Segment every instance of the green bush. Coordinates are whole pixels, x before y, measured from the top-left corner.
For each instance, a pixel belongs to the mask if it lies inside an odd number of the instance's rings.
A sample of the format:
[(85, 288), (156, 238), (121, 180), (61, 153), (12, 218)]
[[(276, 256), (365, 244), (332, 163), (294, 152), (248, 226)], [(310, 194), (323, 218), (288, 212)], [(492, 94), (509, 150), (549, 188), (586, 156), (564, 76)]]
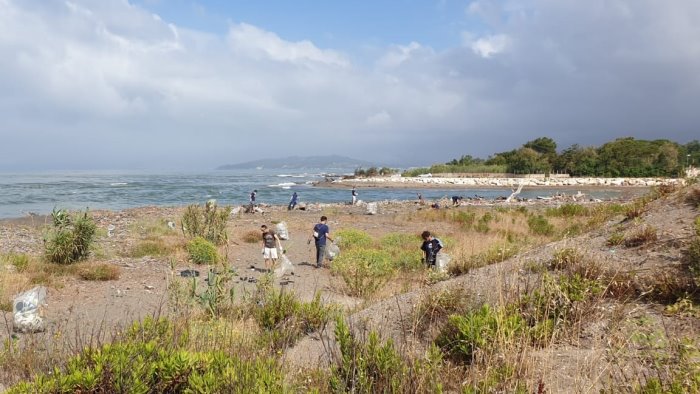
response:
[(55, 368), (50, 374), (38, 376), (32, 383), (21, 383), (10, 389), (8, 393), (123, 393), (252, 392), (281, 393), (286, 391), (282, 369), (274, 359), (261, 357), (248, 362), (220, 351), (194, 352), (181, 349), (175, 344), (164, 341), (173, 334), (171, 325), (156, 323), (163, 337), (126, 336), (123, 341), (105, 345), (100, 348), (88, 348), (69, 360), (64, 369)]
[(96, 231), (96, 226), (92, 218), (89, 216), (87, 211), (81, 214), (71, 215), (66, 210), (54, 210), (52, 213), (53, 227), (45, 237), (45, 245), (44, 256), (47, 261), (59, 264), (69, 264), (86, 259), (89, 255)]
[(551, 208), (547, 209), (546, 214), (549, 216), (561, 216), (565, 217), (586, 216), (589, 214), (589, 210), (585, 207), (579, 204), (564, 204), (556, 208)]
[(698, 236), (700, 236), (700, 216), (697, 216), (694, 221), (695, 234)]
[(331, 267), (333, 273), (342, 277), (350, 293), (357, 296), (367, 296), (373, 294), (393, 273), (390, 255), (384, 251), (365, 249), (351, 249), (340, 254), (334, 261)]
[(424, 266), (421, 262), (421, 252), (419, 248), (422, 241), (419, 236), (415, 234), (399, 233), (390, 233), (380, 240), (380, 247), (391, 256), (391, 260), (395, 268), (402, 270), (415, 270), (420, 269)]
[(186, 246), (189, 256), (190, 261), (196, 264), (213, 264), (219, 261), (219, 256), (215, 245), (211, 242), (201, 237), (196, 237), (188, 242)]
[(454, 359), (467, 364), (472, 364), (474, 353), (477, 349), (483, 349), (497, 346), (498, 341), (511, 341), (515, 336), (524, 331), (527, 325), (525, 321), (519, 314), (510, 312), (504, 308), (493, 309), (489, 305), (485, 304), (480, 308), (463, 315), (453, 315), (449, 317), (448, 323), (436, 339), (435, 343)]
[(538, 235), (549, 236), (554, 233), (554, 227), (542, 214), (537, 216), (531, 216), (528, 220), (528, 226), (531, 232)]
[(340, 352), (332, 368), (332, 374), (329, 380), (328, 392), (367, 393), (414, 393), (418, 392), (439, 393), (444, 391), (438, 378), (440, 369), (443, 363), (441, 352), (436, 347), (432, 346), (428, 349), (426, 360), (419, 359), (407, 360), (398, 353), (390, 339), (383, 343), (375, 331), (371, 331), (364, 342), (354, 337), (348, 326), (342, 319), (338, 319), (336, 323), (335, 336)]
[(4, 256), (3, 260), (8, 262), (15, 267), (16, 271), (20, 273), (26, 271), (29, 266), (30, 260), (28, 255), (24, 254), (16, 254), (12, 253), (14, 254), (9, 254)]
[(335, 232), (334, 237), (338, 239), (337, 243), (339, 247), (343, 249), (356, 248), (364, 248), (372, 246), (373, 241), (370, 235), (360, 230), (352, 229), (343, 229)]
[(606, 245), (611, 246), (618, 246), (623, 244), (625, 240), (625, 237), (623, 233), (619, 232), (614, 232), (614, 233), (610, 235), (606, 241)]
[(209, 200), (204, 207), (194, 204), (187, 207), (182, 218), (182, 229), (184, 234), (191, 237), (201, 237), (217, 245), (223, 245), (228, 239), (228, 235), (226, 231), (226, 225), (232, 209), (229, 207), (219, 208), (214, 200)]
[(552, 259), (548, 264), (551, 269), (561, 270), (571, 268), (577, 265), (582, 264), (583, 260), (583, 256), (578, 250), (571, 248), (565, 248), (555, 252)]

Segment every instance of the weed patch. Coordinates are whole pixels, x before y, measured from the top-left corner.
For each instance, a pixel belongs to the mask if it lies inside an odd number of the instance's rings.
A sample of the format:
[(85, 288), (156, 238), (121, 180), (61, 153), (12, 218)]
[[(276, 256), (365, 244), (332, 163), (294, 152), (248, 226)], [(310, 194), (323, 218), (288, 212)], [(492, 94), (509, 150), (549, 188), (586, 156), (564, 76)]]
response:
[(90, 248), (93, 242), (96, 231), (96, 226), (92, 218), (89, 216), (87, 211), (73, 215), (69, 214), (66, 210), (53, 210), (52, 217), (53, 227), (45, 237), (45, 246), (44, 255), (47, 261), (59, 264), (70, 264), (87, 258), (90, 252)]
[(530, 230), (533, 234), (545, 236), (551, 236), (554, 232), (554, 227), (545, 217), (541, 215), (531, 216), (528, 220), (528, 226)]
[(390, 278), (393, 273), (393, 268), (390, 255), (385, 251), (366, 249), (350, 249), (342, 253), (335, 259), (331, 268), (332, 273), (341, 276), (350, 294), (358, 296), (368, 296), (374, 293), (383, 284)]
[(629, 248), (633, 247), (637, 247), (651, 242), (655, 242), (658, 238), (657, 231), (655, 227), (649, 226), (644, 226), (636, 232), (631, 235), (624, 240), (624, 245)]
[(189, 255), (189, 259), (195, 264), (213, 264), (219, 261), (219, 255), (214, 244), (207, 240), (201, 237), (196, 237), (188, 242), (186, 246)]
[(228, 239), (228, 235), (226, 231), (226, 224), (231, 212), (231, 207), (226, 207), (222, 208), (218, 207), (215, 201), (211, 200), (202, 207), (195, 204), (188, 206), (185, 211), (182, 218), (182, 229), (184, 234), (191, 237), (201, 237), (216, 245), (223, 245)]
[(99, 263), (95, 264), (87, 264), (77, 269), (77, 274), (81, 279), (89, 281), (106, 281), (119, 279), (120, 271), (118, 267), (111, 264), (103, 263)]

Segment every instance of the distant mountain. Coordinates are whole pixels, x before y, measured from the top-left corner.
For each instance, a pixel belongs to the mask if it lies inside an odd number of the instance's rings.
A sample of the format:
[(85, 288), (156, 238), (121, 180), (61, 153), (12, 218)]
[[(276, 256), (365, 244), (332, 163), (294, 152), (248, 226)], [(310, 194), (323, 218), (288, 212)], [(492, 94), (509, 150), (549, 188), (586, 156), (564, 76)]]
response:
[(269, 169), (295, 169), (318, 168), (354, 169), (359, 167), (368, 168), (376, 165), (370, 162), (337, 155), (329, 155), (327, 156), (310, 156), (304, 157), (298, 156), (294, 156), (283, 158), (270, 158), (257, 160), (234, 164), (223, 165), (216, 168), (218, 170), (244, 169), (264, 168)]

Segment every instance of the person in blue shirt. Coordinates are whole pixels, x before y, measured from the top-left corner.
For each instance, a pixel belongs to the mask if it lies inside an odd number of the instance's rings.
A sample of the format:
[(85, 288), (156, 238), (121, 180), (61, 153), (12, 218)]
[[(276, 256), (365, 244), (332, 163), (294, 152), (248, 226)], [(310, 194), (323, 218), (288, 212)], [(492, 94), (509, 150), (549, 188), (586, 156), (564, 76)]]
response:
[[(313, 228), (312, 237), (314, 240), (316, 248), (316, 267), (321, 268), (325, 256), (325, 252), (327, 239), (333, 242), (333, 240), (330, 236), (330, 230), (327, 224), (327, 217), (321, 215), (320, 222), (316, 224)], [(311, 239), (307, 242), (310, 243)]]
[(436, 266), (437, 256), (438, 252), (442, 249), (443, 246), (440, 240), (432, 236), (431, 231), (424, 231), (421, 235), (423, 242), (420, 249), (424, 252), (424, 261), (428, 267), (428, 268), (432, 268)]
[(296, 191), (295, 191), (292, 196), (290, 202), (288, 206), (288, 210), (293, 210), (297, 204), (297, 200), (298, 196)]

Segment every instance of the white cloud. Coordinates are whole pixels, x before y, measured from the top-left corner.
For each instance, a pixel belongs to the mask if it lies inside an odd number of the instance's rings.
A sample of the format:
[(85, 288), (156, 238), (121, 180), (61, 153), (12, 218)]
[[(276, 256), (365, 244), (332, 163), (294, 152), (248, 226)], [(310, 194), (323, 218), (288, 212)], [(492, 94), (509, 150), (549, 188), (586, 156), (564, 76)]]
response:
[(366, 121), (367, 125), (372, 126), (382, 126), (387, 125), (391, 123), (392, 119), (391, 115), (386, 111), (382, 110), (382, 111), (376, 113), (368, 117), (367, 117)]
[(318, 48), (311, 42), (307, 40), (296, 42), (285, 41), (275, 34), (245, 23), (232, 25), (228, 33), (228, 37), (231, 47), (236, 51), (248, 55), (257, 57), (263, 55), (273, 60), (290, 62), (294, 63), (307, 62), (314, 62), (345, 67), (350, 65), (343, 55), (338, 52), (331, 50), (322, 50)]
[[(472, 2), (469, 17), (480, 18), (486, 28), (463, 34), (463, 45), (438, 51), (416, 40), (392, 45), (367, 61), (353, 64), (354, 57), (336, 48), (320, 49), (312, 40), (293, 41), (247, 23), (233, 24), (224, 36), (181, 27), (123, 0), (73, 0), (69, 3), (34, 0), (0, 0), (0, 169), (25, 167), (90, 168), (107, 161), (122, 168), (163, 162), (164, 157), (189, 157), (200, 169), (265, 156), (325, 152), (392, 161), (440, 161), (466, 154), (480, 156), (515, 147), (536, 136), (551, 135), (563, 148), (572, 143), (595, 144), (623, 135), (684, 140), (696, 138), (700, 115), (694, 106), (700, 99), (700, 24), (700, 2), (685, 0), (662, 3), (655, 0), (634, 1), (520, 0)], [(187, 168), (191, 163), (172, 159), (166, 163)], [(425, 138), (449, 143), (425, 144)]]
[(483, 37), (473, 40), (472, 39), (470, 34), (463, 34), (463, 37), (470, 41), (467, 43), (474, 53), (484, 58), (489, 58), (496, 54), (504, 52), (510, 44), (511, 39), (507, 35), (501, 34)]

